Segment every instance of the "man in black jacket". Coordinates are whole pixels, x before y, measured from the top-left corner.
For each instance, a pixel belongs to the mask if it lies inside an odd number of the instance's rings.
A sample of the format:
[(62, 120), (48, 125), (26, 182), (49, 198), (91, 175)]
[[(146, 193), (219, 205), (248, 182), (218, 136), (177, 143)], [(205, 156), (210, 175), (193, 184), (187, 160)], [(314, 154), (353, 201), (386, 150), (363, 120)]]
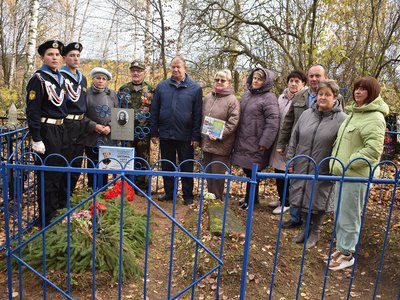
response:
[[(78, 69), (80, 65), (80, 54), (83, 48), (81, 44), (77, 42), (73, 42), (64, 47), (62, 54), (65, 64), (65, 66), (59, 71), (65, 79), (65, 83), (67, 94), (67, 108), (68, 114), (63, 122), (66, 129), (67, 141), (67, 148), (66, 159), (70, 162), (74, 159), (83, 155), (84, 151), (85, 124), (84, 119), (86, 111), (87, 79)], [(60, 203), (62, 203), (62, 207), (66, 207), (67, 201), (67, 173), (64, 173), (60, 191)], [(80, 175), (80, 173), (72, 172), (71, 175), (70, 191), (73, 192)], [(82, 165), (82, 159), (75, 159), (71, 166), (80, 168)]]
[[(52, 154), (60, 154), (65, 156), (67, 147), (64, 123), (64, 119), (67, 115), (67, 111), (64, 79), (58, 70), (60, 63), (62, 50), (64, 46), (60, 41), (54, 40), (49, 40), (39, 46), (38, 51), (43, 64), (35, 73), (29, 81), (27, 87), (26, 112), (29, 130), (32, 138), (32, 150), (39, 154), (41, 160), (37, 157), (34, 163), (41, 165), (42, 161), (46, 159), (46, 165), (50, 166), (61, 166), (66, 165), (60, 157), (55, 156), (47, 157)], [(38, 173), (38, 200), (40, 211), (41, 225), (48, 225), (53, 217), (56, 215), (56, 210), (62, 206), (59, 202), (59, 192), (62, 172), (44, 171), (44, 192), (41, 188), (42, 179), (41, 172)]]

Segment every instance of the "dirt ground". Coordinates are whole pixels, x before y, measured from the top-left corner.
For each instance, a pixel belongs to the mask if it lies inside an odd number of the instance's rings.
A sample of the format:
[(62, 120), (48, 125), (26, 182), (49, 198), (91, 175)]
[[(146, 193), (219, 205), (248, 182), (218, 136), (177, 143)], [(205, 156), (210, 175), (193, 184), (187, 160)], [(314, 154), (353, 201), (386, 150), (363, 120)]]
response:
[[(170, 247), (172, 227), (171, 220), (153, 206), (151, 210), (152, 220), (152, 241), (149, 251), (146, 299), (168, 299), (168, 269), (172, 264), (171, 289), (171, 297), (189, 285), (193, 279), (196, 243), (175, 224), (173, 240), (173, 252)], [(263, 299), (268, 298), (272, 275), (279, 220), (279, 216), (273, 216), (266, 204), (276, 196), (269, 183), (262, 193), (261, 204), (255, 207), (252, 229), (250, 253), (247, 277), (246, 299)], [(359, 258), (351, 292), (351, 299), (370, 299), (373, 293), (389, 210), (388, 200), (382, 201), (374, 191), (368, 207)], [(244, 233), (225, 237), (223, 248), (220, 289), (217, 289), (217, 270), (202, 280), (194, 289), (194, 299), (216, 299), (217, 292), (220, 299), (239, 299), (244, 243)], [(291, 229), (282, 231), (272, 299), (295, 299), (302, 255), (302, 245), (293, 244), (290, 240), (299, 231)], [(317, 246), (306, 251), (300, 294), (300, 299), (321, 299), (325, 270), (324, 258), (328, 253), (333, 224), (333, 216), (327, 216), (324, 222), (321, 239)], [(396, 299), (400, 289), (400, 212), (398, 202), (393, 211), (389, 237), (378, 289), (378, 299)], [(199, 240), (218, 257), (220, 252), (221, 238), (210, 234), (208, 229), (207, 200), (201, 208), (197, 201), (192, 207), (186, 207), (179, 200), (174, 213), (171, 202), (156, 203), (176, 218), (194, 236), (198, 235)], [(325, 299), (346, 299), (352, 270), (345, 271), (329, 272), (325, 294)], [(75, 300), (92, 298), (91, 273), (73, 276), (72, 296)], [(26, 271), (23, 275), (23, 299), (43, 299), (42, 282), (30, 272)], [(118, 299), (118, 285), (99, 273), (96, 283), (96, 299)], [(122, 299), (143, 299), (143, 278), (123, 283), (121, 290)], [(215, 259), (199, 246), (195, 277), (200, 277), (217, 265)], [(241, 196), (241, 187), (232, 188), (232, 195), (229, 199), (229, 206), (240, 221), (246, 225), (247, 212), (239, 210), (237, 203)], [(5, 299), (7, 294), (7, 284), (6, 269), (0, 267), (0, 299)], [(61, 287), (65, 287), (65, 275), (55, 272), (49, 272), (49, 277)], [(133, 204), (139, 211), (147, 211), (147, 200), (137, 195)], [(47, 291), (47, 299), (65, 299), (60, 293), (48, 286)], [(19, 296), (16, 271), (13, 288), (14, 296)], [(201, 231), (197, 232), (198, 214), (202, 208)], [(177, 299), (191, 299), (191, 289)], [(0, 264), (5, 262), (5, 254), (3, 250), (0, 254)]]

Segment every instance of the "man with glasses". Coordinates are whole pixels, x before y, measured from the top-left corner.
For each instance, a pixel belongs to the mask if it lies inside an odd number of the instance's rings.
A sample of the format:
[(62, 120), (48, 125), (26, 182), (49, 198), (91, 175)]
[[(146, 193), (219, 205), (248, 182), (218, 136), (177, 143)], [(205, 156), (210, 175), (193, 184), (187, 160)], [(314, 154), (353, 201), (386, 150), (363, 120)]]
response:
[[(146, 117), (151, 115), (149, 114), (153, 97), (154, 88), (144, 80), (146, 73), (146, 67), (142, 61), (138, 60), (134, 60), (130, 65), (131, 82), (124, 84), (119, 88), (118, 95), (120, 105), (119, 106), (123, 108), (133, 108), (135, 115), (135, 127), (139, 127), (144, 132), (148, 132), (150, 119)], [(123, 142), (123, 146), (131, 147), (135, 147), (135, 156), (143, 158), (148, 162), (150, 161), (150, 136), (146, 135), (139, 138), (135, 138), (134, 142), (128, 141)], [(137, 176), (135, 182), (138, 187), (146, 190), (147, 185), (145, 176)], [(140, 165), (140, 161), (136, 161), (136, 167)], [(137, 116), (146, 116), (145, 118), (141, 117)]]

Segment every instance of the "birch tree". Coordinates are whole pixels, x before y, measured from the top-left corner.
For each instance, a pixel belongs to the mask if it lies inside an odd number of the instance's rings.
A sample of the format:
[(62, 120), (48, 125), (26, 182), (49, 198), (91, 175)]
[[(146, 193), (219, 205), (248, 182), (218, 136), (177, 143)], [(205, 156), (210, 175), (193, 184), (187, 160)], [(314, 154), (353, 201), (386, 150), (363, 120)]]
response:
[(24, 101), (26, 94), (26, 86), (28, 81), (34, 72), (35, 66), (35, 58), (37, 38), (38, 21), (39, 9), (39, 0), (30, 0), (29, 5), (29, 23), (27, 39), (26, 63), (26, 69), (23, 80), (22, 91), (22, 101)]
[(176, 46), (176, 55), (180, 55), (181, 54), (182, 44), (183, 43), (182, 41), (184, 37), (184, 31), (186, 27), (186, 18), (188, 7), (188, 5), (187, 0), (181, 0), (181, 8), (179, 14), (180, 15), (180, 19), (178, 31), (178, 36)]

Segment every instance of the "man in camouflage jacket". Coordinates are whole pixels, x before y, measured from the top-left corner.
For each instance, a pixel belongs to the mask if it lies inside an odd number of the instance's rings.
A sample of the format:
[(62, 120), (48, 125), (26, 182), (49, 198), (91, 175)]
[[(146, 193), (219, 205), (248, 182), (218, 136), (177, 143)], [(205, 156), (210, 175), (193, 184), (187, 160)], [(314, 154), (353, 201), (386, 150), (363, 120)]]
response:
[[(131, 82), (124, 84), (119, 88), (118, 95), (121, 108), (133, 108), (135, 115), (135, 134), (134, 141), (130, 141), (122, 142), (123, 146), (131, 147), (135, 147), (135, 157), (140, 157), (150, 163), (150, 137), (149, 132), (150, 112), (154, 89), (151, 85), (144, 81), (144, 79), (146, 72), (144, 63), (138, 60), (134, 60), (130, 66), (130, 72), (132, 80)], [(136, 184), (141, 188), (145, 188), (147, 184), (145, 176), (136, 176)], [(135, 168), (139, 169), (145, 166), (141, 160), (135, 160)]]

